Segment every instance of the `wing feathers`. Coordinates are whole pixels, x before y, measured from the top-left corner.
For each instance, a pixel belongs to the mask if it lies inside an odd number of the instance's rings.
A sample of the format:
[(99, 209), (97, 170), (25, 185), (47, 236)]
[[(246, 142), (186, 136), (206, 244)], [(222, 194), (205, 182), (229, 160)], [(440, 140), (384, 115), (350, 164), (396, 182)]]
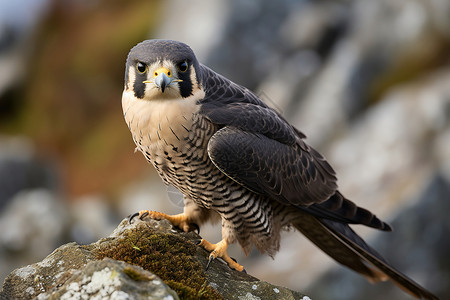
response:
[(307, 206), (325, 201), (336, 192), (336, 176), (327, 172), (327, 167), (322, 166), (325, 162), (321, 157), (317, 158), (310, 153), (306, 153), (298, 147), (286, 145), (278, 141), (269, 138), (262, 134), (246, 132), (234, 127), (224, 127), (214, 134), (208, 144), (208, 153), (212, 161), (220, 170), (233, 179), (251, 190), (269, 196), (273, 199), (282, 203), (297, 206)]

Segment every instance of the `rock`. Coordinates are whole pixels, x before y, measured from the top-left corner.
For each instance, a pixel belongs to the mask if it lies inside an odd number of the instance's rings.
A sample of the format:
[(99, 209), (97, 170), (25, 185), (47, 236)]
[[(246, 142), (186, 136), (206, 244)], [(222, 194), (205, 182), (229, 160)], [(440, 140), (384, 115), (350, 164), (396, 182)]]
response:
[(450, 115), (447, 110), (450, 104), (448, 79), (450, 81), (450, 68), (446, 67), (432, 74), (420, 78), (413, 82), (398, 87), (390, 93), (380, 102), (375, 105), (357, 121), (357, 125), (348, 130), (340, 139), (330, 143), (330, 152), (328, 157), (333, 164), (339, 176), (341, 190), (347, 194), (350, 199), (355, 199), (359, 205), (376, 211), (379, 216), (390, 219), (400, 204), (412, 200), (413, 195), (420, 195), (430, 180), (439, 168), (444, 174), (450, 172), (448, 161), (450, 157), (446, 141), (450, 127)]
[(159, 221), (151, 220), (136, 220), (131, 224), (125, 218), (110, 236), (88, 245), (80, 245), (72, 243), (61, 246), (42, 261), (13, 271), (5, 280), (0, 295), (1, 299), (19, 298), (24, 299), (84, 299), (88, 298), (133, 299), (149, 298), (156, 299), (247, 299), (306, 299), (300, 293), (262, 281), (245, 273), (232, 270), (219, 259), (213, 261), (207, 271), (205, 270), (209, 253), (192, 242), (202, 237), (192, 232), (186, 234), (176, 229), (166, 220)]
[[(297, 99), (301, 99), (298, 108), (287, 111), (294, 125), (306, 133), (311, 144), (325, 147), (327, 142), (350, 126), (357, 127), (352, 122), (377, 102), (383, 100), (383, 96), (397, 86), (415, 79), (446, 64), (450, 37), (448, 29), (450, 25), (449, 18), (442, 19), (437, 12), (448, 13), (450, 7), (447, 1), (438, 0), (429, 10), (427, 3), (419, 0), (391, 0), (375, 1), (366, 0), (347, 2), (348, 20), (349, 28), (339, 39), (320, 71), (307, 87), (306, 94), (297, 94)], [(292, 29), (289, 36), (295, 36)], [(340, 10), (333, 10), (337, 15)]]
[(17, 194), (4, 209), (0, 215), (0, 228), (2, 228), (0, 235), (0, 280), (3, 280), (10, 271), (18, 267), (43, 258), (65, 240), (64, 235), (68, 225), (68, 216), (67, 209), (62, 199), (49, 190), (45, 189), (32, 189), (34, 190), (23, 191)]
[(11, 137), (7, 136), (0, 136), (0, 212), (11, 198), (20, 191), (39, 188), (43, 188), (55, 191), (60, 187), (56, 166), (47, 161), (42, 160), (37, 158), (34, 145), (31, 140), (26, 137), (20, 136)]
[(162, 282), (160, 278), (150, 272), (144, 270), (143, 268), (107, 258), (100, 261), (92, 261), (87, 264), (85, 268), (75, 274), (69, 279), (56, 291), (50, 294), (45, 293), (38, 296), (37, 299), (84, 299), (84, 295), (90, 298), (99, 299), (109, 298), (110, 299), (129, 299), (131, 294), (133, 299), (157, 299), (172, 300), (179, 299), (177, 295), (172, 289)]
[(0, 293), (0, 298), (5, 299), (31, 299), (43, 293), (48, 292), (54, 287), (61, 286), (80, 269), (85, 267), (87, 263), (95, 260), (95, 256), (92, 253), (76, 243), (70, 243), (60, 247), (40, 262), (20, 268), (15, 270), (5, 279), (3, 287)]
[[(300, 1), (284, 0), (276, 2), (265, 0), (257, 3), (250, 1), (230, 1), (226, 14), (227, 18), (223, 29), (216, 34), (221, 36), (220, 40), (215, 39), (214, 47), (204, 62), (215, 70), (236, 82), (249, 88), (257, 91), (262, 89), (257, 88), (263, 81), (278, 84), (278, 89), (274, 86), (268, 87), (265, 83), (264, 92), (275, 92), (271, 96), (282, 102), (280, 95), (287, 97), (286, 101), (294, 100), (294, 93), (303, 95), (305, 87), (304, 78), (317, 71), (345, 30), (346, 24), (349, 19), (346, 15), (348, 4), (334, 1)], [(190, 14), (197, 14), (197, 9), (191, 8)], [(282, 92), (287, 89), (286, 93)]]
[(68, 204), (71, 217), (70, 232), (71, 241), (83, 244), (91, 243), (109, 234), (120, 220), (112, 209), (110, 204), (105, 197), (98, 195), (85, 195), (87, 196), (79, 197), (69, 203)]

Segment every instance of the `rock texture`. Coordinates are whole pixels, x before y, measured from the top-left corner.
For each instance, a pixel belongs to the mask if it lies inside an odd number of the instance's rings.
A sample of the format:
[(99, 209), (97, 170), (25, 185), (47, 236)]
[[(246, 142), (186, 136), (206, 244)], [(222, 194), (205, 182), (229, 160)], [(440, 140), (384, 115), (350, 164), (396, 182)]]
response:
[(82, 245), (71, 243), (61, 246), (40, 262), (14, 270), (6, 279), (0, 294), (0, 299), (153, 299), (309, 299), (299, 293), (280, 286), (275, 286), (246, 274), (229, 269), (221, 260), (214, 260), (206, 272), (208, 252), (192, 243), (202, 237), (194, 233), (182, 233), (165, 220), (159, 221), (152, 220), (136, 221), (131, 224), (125, 218), (110, 236), (88, 245)]

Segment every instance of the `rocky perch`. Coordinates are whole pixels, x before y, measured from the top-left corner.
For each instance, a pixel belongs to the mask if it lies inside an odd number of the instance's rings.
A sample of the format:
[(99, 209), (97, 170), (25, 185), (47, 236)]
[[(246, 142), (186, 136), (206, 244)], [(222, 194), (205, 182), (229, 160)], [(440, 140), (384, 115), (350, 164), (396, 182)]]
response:
[(181, 232), (175, 228), (166, 220), (158, 221), (154, 220), (136, 221), (131, 224), (125, 218), (110, 236), (88, 245), (79, 245), (75, 243), (64, 244), (40, 262), (14, 270), (5, 280), (0, 295), (0, 299), (171, 299), (310, 299), (297, 292), (259, 280), (247, 274), (232, 270), (223, 263), (212, 263), (206, 272), (208, 252), (192, 242), (202, 237), (193, 232), (187, 233)]

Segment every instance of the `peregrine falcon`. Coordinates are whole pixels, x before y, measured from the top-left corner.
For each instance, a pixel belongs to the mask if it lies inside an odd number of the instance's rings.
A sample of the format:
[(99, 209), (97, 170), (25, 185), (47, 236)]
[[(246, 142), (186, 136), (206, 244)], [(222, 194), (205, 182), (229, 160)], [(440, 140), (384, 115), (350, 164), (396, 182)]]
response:
[(164, 182), (177, 188), (184, 195), (184, 212), (176, 215), (144, 210), (131, 217), (166, 219), (184, 231), (194, 230), (207, 221), (220, 220), (222, 225), (222, 240), (215, 244), (202, 239), (199, 244), (210, 252), (210, 261), (220, 256), (231, 268), (242, 271), (243, 267), (227, 255), (227, 246), (237, 241), (247, 255), (253, 247), (272, 256), (280, 249), (280, 230), (294, 227), (335, 260), (373, 281), (390, 279), (416, 297), (428, 299), (438, 298), (388, 264), (384, 258), (368, 245), (350, 228), (349, 224), (360, 224), (384, 231), (390, 231), (391, 227), (367, 210), (358, 206), (346, 198), (338, 191), (336, 173), (323, 156), (305, 142), (305, 135), (291, 125), (278, 113), (267, 105), (251, 91), (231, 81), (198, 62), (191, 48), (184, 43), (168, 40), (146, 40), (132, 48), (126, 61), (125, 84), (122, 99), (123, 114), (137, 148), (155, 168)]

